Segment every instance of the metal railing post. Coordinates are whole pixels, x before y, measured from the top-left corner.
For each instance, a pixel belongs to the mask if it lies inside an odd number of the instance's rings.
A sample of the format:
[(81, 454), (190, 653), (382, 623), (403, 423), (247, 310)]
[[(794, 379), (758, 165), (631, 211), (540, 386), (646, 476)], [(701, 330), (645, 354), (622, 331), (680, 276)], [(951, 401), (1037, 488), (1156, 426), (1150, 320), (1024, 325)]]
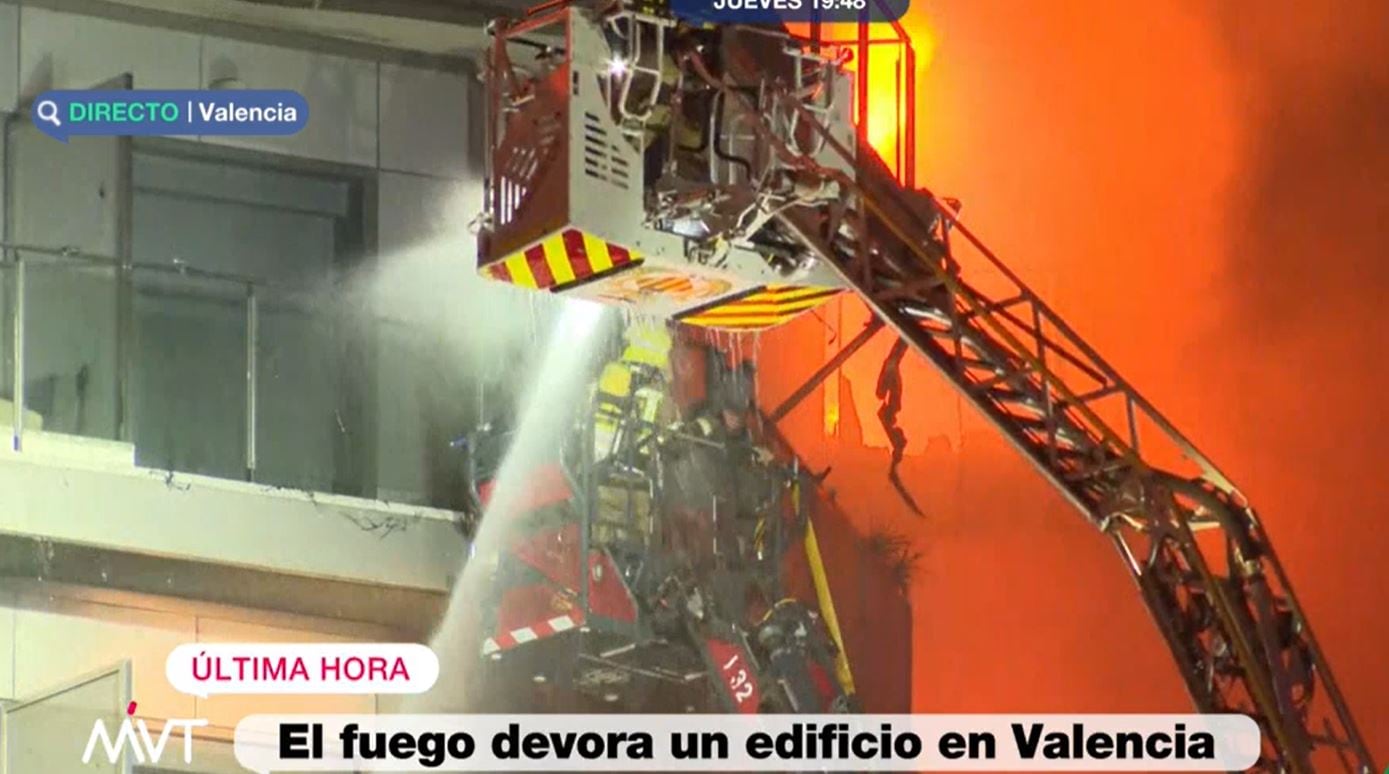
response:
[(258, 300), (253, 283), (247, 283), (246, 290), (246, 375), (245, 477), (247, 481), (253, 481), (257, 464), (256, 432), (258, 364), (257, 360), (258, 338)]
[(22, 451), (25, 407), (24, 341), (25, 337), (25, 299), (26, 295), (25, 282), (25, 263), (21, 254), (16, 250), (14, 264), (15, 269), (14, 286), (14, 295), (12, 307), (13, 357), (12, 416), (12, 447), (14, 451)]

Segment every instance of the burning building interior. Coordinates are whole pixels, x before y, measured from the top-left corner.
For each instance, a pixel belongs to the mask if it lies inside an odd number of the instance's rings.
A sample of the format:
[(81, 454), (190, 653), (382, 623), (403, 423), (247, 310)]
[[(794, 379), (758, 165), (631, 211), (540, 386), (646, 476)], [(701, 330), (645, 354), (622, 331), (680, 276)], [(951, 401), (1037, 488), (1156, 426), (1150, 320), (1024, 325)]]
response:
[[(231, 729), (252, 712), (882, 713), (977, 712), (1241, 713), (1260, 726), (1260, 772), (1371, 772), (1389, 737), (1389, 681), (1378, 661), (1389, 632), (1361, 600), (1384, 587), (1383, 415), (1377, 398), (1389, 129), (1388, 13), (1377, 3), (1271, 9), (1258, 17), (1173, 0), (1124, 10), (1093, 1), (1017, 14), (1011, 3), (915, 3), (902, 15), (761, 25), (687, 19), (662, 2), (504, 2), (0, 0), (4, 373), (0, 419), (12, 441), (0, 472), (0, 774), (91, 770), (55, 748), (97, 717), (205, 718), (194, 771), (235, 771)], [(420, 696), (184, 696), (165, 682), (164, 658), (182, 642), (426, 642), (439, 657), (439, 681)], [(295, 137), (48, 137), (34, 100), (53, 89), (296, 89), (312, 116)]]

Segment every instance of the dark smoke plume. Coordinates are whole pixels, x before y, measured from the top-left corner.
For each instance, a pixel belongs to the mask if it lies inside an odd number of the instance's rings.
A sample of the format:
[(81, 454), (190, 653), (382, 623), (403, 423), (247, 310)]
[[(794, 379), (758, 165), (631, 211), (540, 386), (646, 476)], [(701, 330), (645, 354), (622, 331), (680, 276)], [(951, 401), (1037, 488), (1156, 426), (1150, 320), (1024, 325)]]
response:
[(1389, 5), (1378, 0), (1327, 3), (1223, 4), (1217, 19), (1243, 102), (1245, 152), (1233, 197), (1225, 276), (1227, 296), (1211, 299), (1222, 307), (1226, 327), (1209, 345), (1229, 361), (1220, 375), (1234, 378), (1218, 392), (1242, 396), (1229, 407), (1224, 432), (1235, 453), (1244, 455), (1248, 474), (1240, 476), (1255, 501), (1265, 503), (1265, 519), (1372, 752), (1389, 751), (1389, 679), (1381, 666), (1389, 629), (1383, 617), (1364, 610), (1361, 592), (1383, 587), (1382, 558), (1388, 549), (1389, 484), (1385, 476), (1389, 415), (1382, 395), (1389, 364), (1383, 353), (1389, 333), (1389, 170)]
[(1366, 317), (1389, 291), (1389, 52), (1389, 3), (1376, 0), (1329, 3), (1273, 3), (1252, 13), (1244, 4), (1228, 3), (1220, 20), (1233, 71), (1243, 84), (1247, 125), (1246, 167), (1235, 192), (1235, 216), (1230, 244), (1229, 279), (1243, 303), (1235, 310), (1251, 316), (1251, 328), (1262, 340), (1303, 339), (1347, 322), (1366, 323), (1363, 334), (1384, 334), (1389, 328)]

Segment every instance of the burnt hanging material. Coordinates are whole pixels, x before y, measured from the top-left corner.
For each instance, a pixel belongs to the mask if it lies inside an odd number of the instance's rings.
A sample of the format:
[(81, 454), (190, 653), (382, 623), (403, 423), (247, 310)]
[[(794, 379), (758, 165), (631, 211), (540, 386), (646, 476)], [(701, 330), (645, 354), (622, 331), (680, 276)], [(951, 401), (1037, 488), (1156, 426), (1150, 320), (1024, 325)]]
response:
[(925, 515), (907, 490), (899, 475), (898, 469), (903, 458), (907, 440), (906, 434), (897, 421), (902, 405), (902, 383), (900, 371), (901, 362), (908, 349), (908, 343), (900, 337), (894, 344), (884, 362), (877, 381), (876, 395), (882, 402), (878, 411), (878, 416), (891, 444), (892, 458), (888, 478), (906, 505), (918, 516)]

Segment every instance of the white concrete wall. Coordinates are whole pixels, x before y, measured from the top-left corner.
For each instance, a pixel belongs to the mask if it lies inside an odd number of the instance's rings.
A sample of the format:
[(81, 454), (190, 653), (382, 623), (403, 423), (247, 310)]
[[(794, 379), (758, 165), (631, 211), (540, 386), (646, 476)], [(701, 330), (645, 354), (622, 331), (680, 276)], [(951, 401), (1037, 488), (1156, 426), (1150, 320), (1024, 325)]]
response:
[(384, 63), (380, 67), (379, 165), (382, 169), (463, 180), (474, 172), (468, 168), (467, 141), (471, 127), (469, 86), (461, 76)]
[(17, 592), (10, 590), (0, 590), (0, 702), (17, 699), (15, 681), (15, 638), (14, 633), (16, 616)]
[(271, 624), (235, 620), (236, 611), (221, 609), (207, 616), (192, 612), (168, 612), (131, 605), (106, 604), (67, 597), (20, 592), (0, 592), (0, 697), (22, 700), (78, 677), (129, 658), (132, 662), (133, 694), (142, 715), (161, 718), (174, 717), (207, 718), (213, 726), (232, 727), (245, 715), (257, 712), (375, 712), (374, 696), (214, 696), (204, 699), (178, 693), (165, 678), (165, 660), (174, 647), (187, 643), (263, 642), (346, 642), (358, 639), (334, 633), (310, 620), (288, 620)]
[(19, 7), (10, 5), (0, 4), (0, 112), (12, 110), (17, 98), (18, 83), (17, 76), (20, 57), (21, 53), (18, 46), (19, 24)]
[[(337, 580), (364, 585), (385, 585), (443, 594), (449, 589), (466, 547), (448, 512), (404, 505), (390, 505), (325, 493), (307, 493), (215, 478), (66, 460), (32, 450), (22, 454), (0, 453), (0, 534), (224, 566), (257, 569), (290, 576)], [(394, 529), (369, 529), (371, 524), (390, 524)]]
[(204, 36), (202, 40), (201, 82), (197, 88), (206, 88), (218, 80), (234, 78), (246, 89), (288, 89), (303, 94), (309, 105), (310, 115), (306, 128), (298, 134), (285, 138), (224, 137), (204, 138), (207, 142), (251, 148), (366, 167), (377, 166), (377, 111), (378, 63), (335, 56)]
[[(4, 126), (5, 119), (17, 101), (18, 80), (17, 75), (20, 52), (18, 46), (19, 24), (19, 7), (0, 3), (0, 127)], [(3, 217), (6, 192), (3, 171), (5, 162), (3, 137), (0, 137), (0, 237), (5, 237)]]
[[(0, 108), (0, 239), (9, 240), (11, 236), (6, 233), (5, 212), (7, 177), (4, 173), (6, 166), (7, 145), (4, 140), (3, 133), (9, 114)], [(5, 6), (0, 5), (0, 36), (3, 36), (3, 13)], [(0, 301), (0, 309), (7, 309), (5, 301)]]
[(21, 100), (52, 88), (91, 88), (127, 72), (134, 75), (136, 87), (155, 89), (198, 89), (198, 55), (201, 39), (195, 34), (140, 27), (100, 18), (78, 16), (30, 6), (21, 6), (18, 83)]

